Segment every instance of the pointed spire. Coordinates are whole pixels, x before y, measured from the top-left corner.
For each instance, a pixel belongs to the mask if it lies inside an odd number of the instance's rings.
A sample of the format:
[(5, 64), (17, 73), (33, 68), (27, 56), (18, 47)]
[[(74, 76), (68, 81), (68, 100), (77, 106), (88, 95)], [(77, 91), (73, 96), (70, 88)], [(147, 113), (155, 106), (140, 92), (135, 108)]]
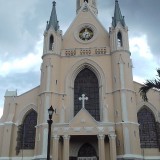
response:
[(112, 17), (112, 26), (114, 27), (118, 26), (117, 25), (119, 21), (123, 27), (125, 27), (125, 23), (124, 16), (122, 16), (118, 1), (119, 0), (115, 0), (115, 6), (114, 17)]
[(59, 28), (59, 23), (57, 19), (56, 8), (56, 3), (57, 2), (53, 1), (53, 5), (51, 14), (49, 22), (47, 24), (46, 30), (47, 30), (51, 27), (53, 27), (56, 32)]

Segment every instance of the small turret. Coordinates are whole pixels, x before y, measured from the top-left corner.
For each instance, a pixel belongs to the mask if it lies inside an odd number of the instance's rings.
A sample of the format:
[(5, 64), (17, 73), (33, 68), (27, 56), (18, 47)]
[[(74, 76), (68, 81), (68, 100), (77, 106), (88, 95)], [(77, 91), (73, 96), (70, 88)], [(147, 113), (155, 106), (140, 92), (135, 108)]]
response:
[(119, 22), (123, 27), (125, 27), (125, 23), (124, 16), (122, 16), (118, 1), (118, 0), (115, 1), (115, 6), (114, 17), (112, 17), (112, 26), (115, 28)]
[(128, 28), (125, 23), (124, 16), (122, 16), (122, 15), (118, 1), (119, 0), (115, 0), (115, 4), (114, 17), (112, 17), (112, 26), (110, 28), (110, 38), (111, 48), (111, 52), (113, 52), (119, 50), (125, 50), (129, 52), (129, 45), (128, 32)]
[(57, 19), (56, 7), (56, 3), (54, 0), (51, 13), (50, 18), (49, 22), (48, 20), (47, 22), (46, 29), (44, 33), (44, 45), (43, 54), (60, 54), (61, 45), (62, 37), (62, 31), (58, 28), (60, 28), (59, 25), (59, 21)]
[(54, 0), (52, 10), (49, 22), (47, 22), (46, 31), (47, 31), (52, 27), (53, 27), (55, 31), (59, 30), (59, 21), (57, 20), (56, 7), (56, 3)]

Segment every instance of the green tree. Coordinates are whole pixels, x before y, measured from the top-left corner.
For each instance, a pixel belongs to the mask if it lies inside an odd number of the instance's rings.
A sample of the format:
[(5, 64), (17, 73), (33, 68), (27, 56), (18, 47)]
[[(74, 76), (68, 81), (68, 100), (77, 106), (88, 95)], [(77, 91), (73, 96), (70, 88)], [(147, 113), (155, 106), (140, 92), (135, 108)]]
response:
[(139, 89), (140, 95), (144, 101), (148, 101), (147, 94), (148, 91), (153, 88), (154, 89), (158, 90), (159, 92), (160, 88), (160, 67), (158, 70), (157, 68), (157, 73), (158, 73), (157, 77), (153, 80), (147, 80), (144, 84), (140, 89), (140, 91)]

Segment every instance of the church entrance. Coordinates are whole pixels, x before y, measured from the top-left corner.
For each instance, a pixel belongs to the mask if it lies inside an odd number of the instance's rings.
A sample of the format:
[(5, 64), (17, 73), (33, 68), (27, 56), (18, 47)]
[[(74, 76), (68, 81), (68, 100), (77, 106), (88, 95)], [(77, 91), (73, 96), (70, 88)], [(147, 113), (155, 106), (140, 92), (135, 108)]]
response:
[(97, 135), (79, 135), (75, 136), (71, 136), (70, 141), (70, 156), (69, 160), (96, 160), (100, 159), (98, 157), (98, 140)]
[(83, 144), (79, 150), (78, 155), (78, 160), (97, 160), (96, 152), (94, 148), (91, 144), (87, 143)]

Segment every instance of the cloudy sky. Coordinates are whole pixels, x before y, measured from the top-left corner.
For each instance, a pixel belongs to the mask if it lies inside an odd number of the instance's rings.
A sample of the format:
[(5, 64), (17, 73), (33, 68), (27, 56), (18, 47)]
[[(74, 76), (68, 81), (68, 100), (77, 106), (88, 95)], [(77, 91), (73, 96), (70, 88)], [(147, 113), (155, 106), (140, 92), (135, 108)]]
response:
[[(46, 21), (49, 19), (52, 5), (52, 0), (0, 0), (0, 116), (1, 116), (3, 108), (5, 90), (17, 90), (18, 94), (19, 95), (39, 85), (40, 77), (40, 65), (42, 61), (41, 59), (43, 44), (43, 33), (46, 25)], [(160, 0), (119, 0), (122, 13), (125, 17), (126, 24), (129, 28), (130, 49), (132, 54), (133, 66), (134, 66), (133, 71), (134, 80), (143, 83), (147, 79), (152, 79), (156, 74), (155, 70), (160, 66), (160, 35), (159, 31), (160, 21), (160, 8), (159, 10)], [(76, 4), (76, 0), (57, 0), (57, 11), (58, 19), (60, 22), (60, 27), (64, 33), (72, 21), (75, 17)], [(110, 28), (111, 21), (114, 11), (114, 0), (97, 0), (99, 13), (98, 17), (106, 29)]]

